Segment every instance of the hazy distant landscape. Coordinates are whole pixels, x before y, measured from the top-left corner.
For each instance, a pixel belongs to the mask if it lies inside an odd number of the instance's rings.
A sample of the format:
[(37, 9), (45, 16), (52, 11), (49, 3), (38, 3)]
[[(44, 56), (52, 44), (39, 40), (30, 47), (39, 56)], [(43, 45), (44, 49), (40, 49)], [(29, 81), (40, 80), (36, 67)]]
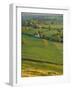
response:
[(21, 24), (22, 22), (21, 28), (22, 32), (21, 30), (21, 76), (24, 77), (41, 76), (49, 76), (62, 75), (63, 73), (63, 15), (61, 14), (39, 14), (35, 13), (37, 14), (31, 13), (23, 13), (22, 11), (21, 18)]

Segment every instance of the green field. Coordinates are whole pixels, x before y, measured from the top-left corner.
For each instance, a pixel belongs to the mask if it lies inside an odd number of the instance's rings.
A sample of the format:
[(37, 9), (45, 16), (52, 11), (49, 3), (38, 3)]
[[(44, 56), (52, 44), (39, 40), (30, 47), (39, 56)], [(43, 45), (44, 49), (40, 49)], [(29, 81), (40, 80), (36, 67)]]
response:
[(63, 53), (62, 47), (63, 47), (61, 43), (49, 41), (48, 40), (40, 39), (32, 37), (25, 35), (23, 35), (22, 38), (24, 42), (24, 45), (22, 47), (22, 76), (35, 76), (39, 75), (37, 76), (41, 75), (39, 76), (44, 75), (48, 75), (46, 76), (51, 75), (59, 75), (63, 73), (63, 58), (62, 53), (63, 55), (62, 51)]
[[(33, 17), (31, 18), (30, 16), (29, 21), (27, 21), (28, 19), (24, 22), (21, 22), (25, 24), (22, 27), (21, 42), (22, 40), (21, 45), (22, 45), (21, 50), (21, 76), (24, 77), (41, 76), (48, 76), (63, 75), (63, 25), (60, 17), (59, 23), (58, 21), (53, 21), (51, 20), (50, 22), (46, 20), (43, 23), (43, 20), (39, 21), (41, 20), (37, 21), (37, 16), (36, 18), (35, 16), (36, 19), (32, 19)], [(53, 17), (52, 16), (52, 20), (54, 18), (54, 19), (56, 18), (58, 20), (55, 16)], [(41, 19), (40, 16), (39, 18)]]

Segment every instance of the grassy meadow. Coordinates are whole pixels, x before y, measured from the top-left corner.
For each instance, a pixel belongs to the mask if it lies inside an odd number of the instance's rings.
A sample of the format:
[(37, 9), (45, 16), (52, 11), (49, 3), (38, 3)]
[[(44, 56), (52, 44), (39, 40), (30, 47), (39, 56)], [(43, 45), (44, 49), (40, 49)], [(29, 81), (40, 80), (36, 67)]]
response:
[(28, 14), (22, 13), (22, 24), (21, 41), (21, 76), (24, 77), (41, 76), (49, 76), (62, 75), (63, 73), (63, 15), (50, 14), (48, 15)]

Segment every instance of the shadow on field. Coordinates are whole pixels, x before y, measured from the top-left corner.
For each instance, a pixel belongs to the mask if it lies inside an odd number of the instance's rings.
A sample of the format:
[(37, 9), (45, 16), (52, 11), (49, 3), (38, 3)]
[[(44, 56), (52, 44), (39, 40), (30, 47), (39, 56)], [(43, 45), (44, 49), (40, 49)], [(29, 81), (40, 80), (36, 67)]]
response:
[(60, 64), (51, 62), (46, 61), (42, 60), (44, 61), (38, 60), (36, 60), (28, 58), (22, 58), (22, 60), (27, 61), (31, 62), (29, 61), (34, 62), (45, 63), (58, 65), (62, 65), (64, 64)]

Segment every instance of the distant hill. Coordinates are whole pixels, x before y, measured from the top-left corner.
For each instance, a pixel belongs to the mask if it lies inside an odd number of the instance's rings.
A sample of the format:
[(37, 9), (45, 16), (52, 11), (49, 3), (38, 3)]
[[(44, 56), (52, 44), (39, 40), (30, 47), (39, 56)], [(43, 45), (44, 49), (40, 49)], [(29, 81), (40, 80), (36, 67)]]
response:
[(56, 23), (60, 22), (58, 23), (63, 23), (63, 15), (61, 14), (46, 14), (42, 13), (44, 14), (34, 13), (26, 13), (22, 12), (21, 17), (22, 15), (22, 22), (24, 22), (28, 20), (34, 19), (35, 20), (36, 19), (41, 21), (45, 21), (52, 22), (50, 21), (54, 22), (58, 22)]

